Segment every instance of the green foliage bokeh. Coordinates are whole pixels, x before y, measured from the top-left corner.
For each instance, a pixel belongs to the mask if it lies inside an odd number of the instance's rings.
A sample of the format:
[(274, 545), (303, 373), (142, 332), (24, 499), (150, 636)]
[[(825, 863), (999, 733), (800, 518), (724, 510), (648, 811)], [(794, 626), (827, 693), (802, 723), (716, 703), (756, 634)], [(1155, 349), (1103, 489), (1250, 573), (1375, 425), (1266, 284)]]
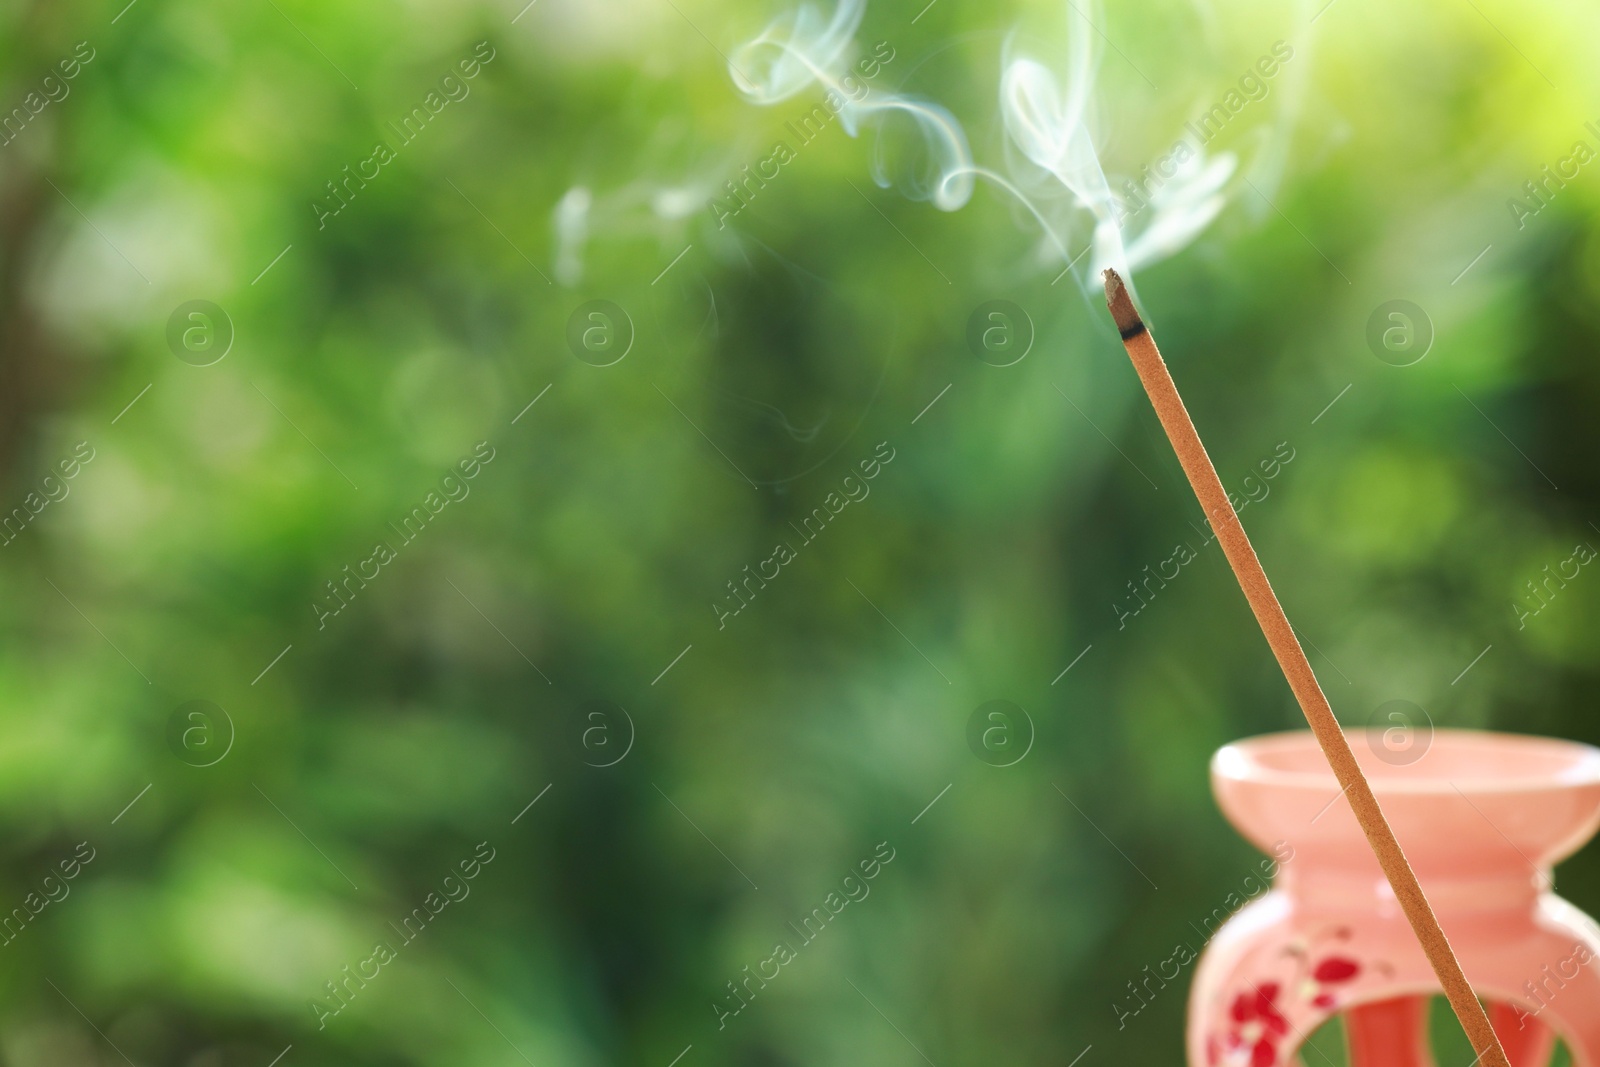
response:
[[(820, 95), (757, 109), (736, 92), (723, 55), (781, 10), (702, 0), (375, 5), (114, 3), (16, 4), (0, 15), (1, 107), (19, 105), (84, 41), (94, 57), (0, 152), (0, 502), (20, 507), (83, 441), (94, 456), (3, 550), (0, 663), (0, 911), (20, 905), (81, 841), (97, 851), (70, 889), (0, 950), (0, 1062), (21, 1066), (132, 1062), (301, 1065), (504, 1064), (702, 1064), (961, 1063), (1180, 1062), (1185, 978), (1122, 1028), (1112, 1005), (1257, 863), (1210, 801), (1206, 760), (1224, 742), (1302, 722), (1215, 544), (1131, 618), (1129, 585), (1195, 535), (1200, 514), (1093, 290), (1038, 258), (1038, 227), (992, 182), (954, 214), (873, 184), (875, 144), (910, 152), (899, 129), (824, 130), (724, 227), (705, 205)], [(1285, 442), (1294, 454), (1243, 518), (1342, 720), (1358, 728), (1388, 699), (1418, 703), (1438, 726), (1521, 730), (1591, 741), (1600, 580), (1585, 573), (1524, 626), (1525, 583), (1600, 535), (1594, 463), (1600, 233), (1590, 167), (1521, 220), (1507, 203), (1590, 133), (1599, 16), (1584, 6), (1340, 1), (1324, 10), (1153, 1), (1106, 11), (1097, 121), (1108, 170), (1136, 173), (1279, 38), (1295, 41), (1299, 97), (1282, 82), (1218, 142), (1249, 162), (1282, 151), (1282, 180), (1259, 192), (1235, 182), (1223, 213), (1187, 248), (1136, 277), (1176, 378), (1230, 489)], [(894, 47), (876, 83), (948, 106), (986, 167), (1006, 168), (996, 88), (1008, 32), (1050, 57), (1052, 5), (872, 4), (858, 39)], [(746, 1009), (720, 1026), (714, 1003), (883, 841), (896, 858)], [(310, 1007), (486, 841), (495, 858), (332, 1019)], [(987, 766), (967, 747), (968, 716), (995, 698), (1027, 708), (1038, 737), (1016, 766)], [(1024, 308), (1037, 334), (1028, 356), (1007, 368), (980, 362), (965, 339), (974, 309), (999, 298)], [(1392, 367), (1367, 347), (1369, 316), (1396, 298), (1422, 306), (1436, 336), (1420, 363)], [(219, 305), (235, 333), (226, 357), (198, 367), (168, 346), (168, 318), (192, 299)], [(626, 311), (633, 346), (611, 367), (576, 358), (568, 320), (593, 299)], [(233, 746), (210, 767), (178, 758), (170, 720), (191, 699), (226, 709)], [(392, 129), (483, 41), (494, 56), (412, 142)], [(410, 541), (394, 530), (482, 441), (494, 455)], [(313, 206), (382, 139), (395, 152), (335, 216)], [(893, 456), (813, 539), (799, 524), (883, 449)], [(594, 205), (578, 261), (561, 263), (557, 207), (578, 188)], [(1591, 850), (1562, 868), (1564, 895), (1600, 910), (1600, 873)], [(796, 552), (735, 616), (729, 590), (783, 543)], [(382, 543), (395, 555), (342, 603), (328, 592)]]

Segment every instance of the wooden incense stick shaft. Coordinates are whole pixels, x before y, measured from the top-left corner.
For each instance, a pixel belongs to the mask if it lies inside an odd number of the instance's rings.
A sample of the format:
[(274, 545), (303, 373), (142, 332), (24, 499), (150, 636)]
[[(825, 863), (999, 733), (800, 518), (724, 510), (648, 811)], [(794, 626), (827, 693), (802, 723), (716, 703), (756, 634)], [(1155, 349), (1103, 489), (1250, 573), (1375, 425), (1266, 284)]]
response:
[(1105, 271), (1107, 299), (1127, 351), (1191, 485), (1202, 506), (1256, 618), (1373, 851), (1479, 1059), (1487, 1067), (1511, 1067), (1483, 1007), (1474, 994), (1324, 694), (1236, 514), (1155, 343), (1115, 271)]

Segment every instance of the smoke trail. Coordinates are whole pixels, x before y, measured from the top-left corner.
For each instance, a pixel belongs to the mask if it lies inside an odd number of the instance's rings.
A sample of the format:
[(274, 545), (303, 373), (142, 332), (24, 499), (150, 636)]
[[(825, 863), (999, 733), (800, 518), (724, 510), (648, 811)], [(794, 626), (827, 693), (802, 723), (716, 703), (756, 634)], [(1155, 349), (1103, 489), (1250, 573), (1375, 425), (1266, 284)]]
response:
[[(1013, 35), (1002, 50), (998, 105), (1006, 137), (1004, 174), (975, 163), (962, 124), (945, 107), (920, 97), (875, 89), (850, 71), (867, 0), (839, 0), (830, 15), (810, 0), (804, 0), (728, 53), (729, 74), (738, 92), (757, 106), (773, 106), (816, 86), (850, 137), (877, 122), (871, 174), (877, 184), (951, 212), (967, 205), (980, 178), (1009, 194), (1041, 230), (1040, 264), (1077, 269), (1085, 289), (1098, 289), (1101, 270), (1114, 266), (1130, 283), (1134, 272), (1184, 250), (1226, 207), (1239, 159), (1230, 151), (1208, 158), (1203, 143), (1189, 144), (1186, 134), (1172, 142), (1172, 150), (1132, 177), (1107, 172), (1095, 138), (1096, 90), (1102, 46), (1096, 24), (1097, 0), (1073, 0), (1057, 65), (1021, 52)], [(552, 210), (556, 279), (569, 287), (580, 281), (590, 235), (649, 232), (664, 235), (717, 195), (714, 175), (731, 169), (723, 164), (671, 184), (640, 180), (601, 196), (580, 184), (571, 188)], [(1297, 63), (1281, 92), (1279, 111), (1251, 153), (1252, 182), (1268, 197), (1286, 169), (1289, 137), (1301, 107), (1309, 63)], [(897, 164), (889, 144), (897, 128), (910, 132), (914, 150)], [(1306, 28), (1307, 0), (1296, 0), (1297, 24)]]
[(573, 186), (558, 202), (552, 212), (555, 243), (554, 273), (562, 285), (575, 286), (582, 279), (584, 255), (587, 246), (593, 197), (586, 186)]
[[(906, 122), (921, 148), (909, 166), (897, 174), (883, 135), (877, 140), (872, 176), (883, 189), (898, 184), (907, 195), (948, 211), (958, 210), (971, 198), (974, 170), (964, 131), (948, 110), (908, 95), (873, 90), (849, 71), (866, 0), (841, 0), (829, 19), (812, 3), (804, 3), (770, 23), (759, 35), (733, 49), (729, 56), (729, 74), (740, 93), (758, 106), (772, 106), (817, 85), (825, 91), (827, 104), (849, 136), (857, 137), (867, 122), (876, 119), (880, 127)], [(718, 194), (716, 176), (735, 169), (731, 155), (673, 186), (641, 179), (602, 196), (581, 184), (571, 187), (552, 210), (555, 279), (571, 287), (582, 280), (587, 245), (592, 235), (642, 232), (688, 218)]]
[[(1236, 169), (1237, 159), (1230, 153), (1208, 161), (1203, 149), (1184, 149), (1145, 201), (1134, 206), (1114, 191), (1095, 145), (1091, 121), (1101, 48), (1090, 15), (1073, 3), (1074, 18), (1069, 29), (1064, 82), (1041, 61), (1014, 53), (1012, 42), (1007, 44), (1000, 89), (1000, 110), (1010, 140), (1027, 160), (1053, 177), (1069, 195), (1072, 206), (1090, 216), (1089, 261), (1081, 277), (1086, 287), (1097, 286), (1102, 269), (1113, 266), (1126, 278), (1138, 269), (1182, 251), (1219, 214), (1226, 202), (1223, 188)], [(1129, 223), (1141, 219), (1136, 233)]]
[(652, 234), (667, 243), (676, 238), (683, 221), (701, 210), (707, 199), (715, 193), (714, 175), (727, 169), (727, 160), (703, 168), (704, 173), (670, 184), (640, 179), (600, 196), (580, 183), (569, 188), (550, 212), (554, 241), (554, 279), (563, 286), (576, 286), (581, 282), (585, 267), (585, 255), (591, 236), (598, 234), (608, 237)]
[[(1296, 31), (1290, 35), (1296, 40), (1296, 61), (1286, 73), (1278, 91), (1279, 103), (1272, 125), (1264, 134), (1261, 145), (1250, 164), (1250, 180), (1266, 198), (1271, 198), (1281, 183), (1286, 170), (1293, 129), (1300, 117), (1313, 63), (1314, 33), (1309, 0), (1297, 0), (1294, 6)], [(1271, 210), (1269, 203), (1261, 202), (1256, 209), (1256, 217), (1261, 217)]]
[[(917, 174), (900, 184), (912, 199), (927, 200), (942, 210), (954, 211), (968, 203), (974, 187), (973, 163), (966, 136), (959, 122), (942, 106), (903, 94), (874, 91), (846, 72), (855, 34), (865, 10), (864, 0), (840, 0), (831, 19), (825, 19), (815, 6), (807, 2), (769, 24), (759, 35), (735, 48), (729, 57), (730, 76), (741, 93), (758, 106), (769, 106), (789, 98), (817, 83), (826, 91), (829, 109), (836, 112), (845, 131), (854, 138), (869, 119), (877, 118), (886, 123), (898, 117), (909, 120), (925, 153)], [(880, 187), (887, 188), (894, 184), (891, 161), (881, 135), (874, 155), (873, 178)]]
[(770, 23), (759, 35), (737, 47), (729, 58), (730, 73), (737, 88), (759, 106), (769, 106), (796, 95), (816, 81), (829, 82), (842, 63), (842, 59), (865, 12), (865, 0), (841, 0), (832, 19), (824, 25), (819, 11), (808, 2)]
[(1126, 266), (1133, 270), (1169, 257), (1180, 251), (1204, 230), (1225, 206), (1227, 199), (1223, 189), (1236, 170), (1237, 160), (1231, 153), (1225, 153), (1208, 162), (1202, 152), (1180, 170), (1174, 180), (1162, 186), (1150, 198), (1154, 212), (1150, 221), (1126, 246)]

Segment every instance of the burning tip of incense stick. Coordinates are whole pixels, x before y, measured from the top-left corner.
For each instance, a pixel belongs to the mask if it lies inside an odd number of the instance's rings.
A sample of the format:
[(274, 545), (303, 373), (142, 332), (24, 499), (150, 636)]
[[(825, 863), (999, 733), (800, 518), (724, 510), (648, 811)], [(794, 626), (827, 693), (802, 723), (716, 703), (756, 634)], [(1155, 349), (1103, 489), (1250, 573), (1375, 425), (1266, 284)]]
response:
[(1106, 295), (1108, 304), (1123, 341), (1129, 340), (1143, 332), (1146, 328), (1139, 314), (1133, 304), (1120, 277), (1115, 270), (1108, 268), (1104, 271)]

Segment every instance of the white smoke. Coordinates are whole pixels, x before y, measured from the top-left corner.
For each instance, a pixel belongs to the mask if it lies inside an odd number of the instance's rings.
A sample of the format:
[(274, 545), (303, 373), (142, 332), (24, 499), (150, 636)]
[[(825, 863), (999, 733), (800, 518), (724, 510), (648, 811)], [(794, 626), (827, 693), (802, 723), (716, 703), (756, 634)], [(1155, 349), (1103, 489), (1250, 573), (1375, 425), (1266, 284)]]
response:
[[(1315, 36), (1311, 29), (1314, 21), (1310, 0), (1295, 0), (1295, 61), (1285, 68), (1277, 90), (1278, 104), (1270, 127), (1261, 131), (1259, 147), (1250, 164), (1249, 180), (1265, 198), (1271, 198), (1281, 184), (1287, 169), (1293, 132), (1303, 110), (1314, 59)], [(1270, 203), (1257, 197), (1256, 214), (1258, 218), (1271, 211)]]
[[(729, 57), (730, 76), (738, 90), (756, 105), (771, 106), (816, 85), (828, 92), (847, 132), (854, 137), (869, 118), (904, 116), (912, 121), (925, 151), (920, 179), (909, 183), (906, 194), (952, 212), (967, 204), (979, 176), (1012, 194), (1038, 223), (1046, 236), (1045, 253), (1059, 265), (1083, 261), (1084, 252), (1092, 252), (1081, 271), (1085, 286), (1097, 285), (1101, 270), (1115, 266), (1124, 276), (1182, 250), (1215, 219), (1226, 203), (1224, 188), (1238, 166), (1232, 153), (1208, 160), (1202, 148), (1189, 152), (1132, 207), (1115, 192), (1097, 149), (1093, 128), (1100, 45), (1093, 21), (1097, 7), (1089, 0), (1069, 4), (1069, 31), (1059, 74), (1047, 61), (1021, 54), (1009, 43), (1003, 56), (999, 107), (1007, 135), (1027, 162), (1007, 177), (974, 163), (962, 125), (939, 104), (903, 94), (871, 91), (855, 100), (840, 80), (847, 70), (866, 0), (840, 0), (830, 18), (808, 0), (770, 23), (759, 35), (735, 48)], [(872, 176), (885, 189), (892, 184), (881, 137)], [(1061, 234), (1086, 229), (1083, 239), (1070, 243)], [(1051, 181), (1037, 181), (1041, 170)]]
[[(1099, 37), (1091, 18), (1096, 6), (1088, 0), (1073, 4), (1062, 78), (1042, 61), (1016, 52), (1008, 42), (1000, 84), (1000, 110), (1010, 141), (1032, 165), (1050, 174), (1068, 196), (1068, 208), (1089, 215), (1089, 236), (1084, 251), (1092, 252), (1081, 276), (1086, 287), (1098, 286), (1102, 270), (1111, 266), (1128, 279), (1137, 270), (1181, 251), (1218, 215), (1227, 201), (1222, 189), (1237, 167), (1236, 157), (1226, 153), (1208, 161), (1202, 148), (1186, 151), (1171, 176), (1160, 182), (1136, 211), (1114, 191), (1097, 150), (1092, 123), (1100, 55)], [(1041, 199), (1048, 205), (1056, 199), (1043, 192)]]
[[(962, 124), (947, 110), (931, 100), (870, 86), (850, 73), (867, 0), (839, 0), (829, 16), (812, 0), (804, 0), (728, 53), (729, 74), (737, 91), (757, 106), (772, 106), (817, 87), (852, 138), (876, 119), (879, 130), (871, 172), (877, 184), (951, 212), (968, 204), (978, 177), (1009, 194), (1040, 228), (1039, 264), (1064, 274), (1075, 266), (1084, 289), (1098, 289), (1102, 270), (1111, 266), (1130, 281), (1135, 272), (1184, 250), (1226, 207), (1239, 159), (1229, 151), (1208, 158), (1204, 146), (1179, 136), (1171, 150), (1131, 177), (1106, 171), (1097, 141), (1097, 86), (1102, 48), (1097, 0), (1068, 0), (1064, 44), (1053, 56), (1040, 46), (1025, 55), (1014, 34), (1002, 52), (998, 106), (1007, 141), (1005, 174), (975, 164)], [(552, 214), (557, 281), (574, 286), (582, 277), (585, 248), (592, 234), (678, 236), (685, 221), (717, 195), (715, 175), (731, 171), (731, 157), (673, 184), (639, 180), (603, 196), (577, 184), (558, 202)], [(1269, 196), (1285, 170), (1290, 133), (1299, 112), (1309, 65), (1302, 60), (1285, 79), (1275, 121), (1254, 139), (1252, 181)], [(894, 160), (887, 134), (910, 131), (911, 160)], [(1299, 26), (1305, 27), (1306, 0), (1295, 0)]]
[[(831, 19), (825, 19), (816, 6), (807, 2), (769, 24), (759, 35), (735, 48), (729, 57), (730, 76), (741, 93), (758, 106), (769, 106), (789, 98), (816, 84), (828, 92), (844, 129), (854, 138), (868, 120), (901, 117), (910, 120), (926, 155), (919, 169), (919, 176), (902, 185), (912, 199), (926, 199), (942, 210), (954, 211), (966, 205), (973, 191), (973, 163), (966, 136), (959, 122), (942, 106), (904, 94), (868, 89), (858, 95), (844, 84), (857, 30), (865, 10), (865, 0), (840, 0)], [(874, 159), (873, 178), (880, 187), (892, 186), (891, 162), (881, 140)]]
[(716, 190), (712, 175), (727, 170), (726, 160), (704, 168), (702, 173), (673, 183), (640, 179), (601, 195), (582, 184), (571, 186), (551, 210), (551, 223), (554, 240), (553, 261), (555, 281), (570, 288), (583, 281), (588, 245), (592, 237), (654, 237), (665, 249), (678, 239), (688, 218), (701, 210)]
[(729, 58), (730, 73), (737, 88), (759, 106), (767, 106), (789, 99), (819, 80), (826, 84), (834, 81), (865, 12), (865, 0), (841, 0), (832, 18), (825, 23), (816, 7), (807, 2), (769, 24), (758, 36), (738, 46)]

